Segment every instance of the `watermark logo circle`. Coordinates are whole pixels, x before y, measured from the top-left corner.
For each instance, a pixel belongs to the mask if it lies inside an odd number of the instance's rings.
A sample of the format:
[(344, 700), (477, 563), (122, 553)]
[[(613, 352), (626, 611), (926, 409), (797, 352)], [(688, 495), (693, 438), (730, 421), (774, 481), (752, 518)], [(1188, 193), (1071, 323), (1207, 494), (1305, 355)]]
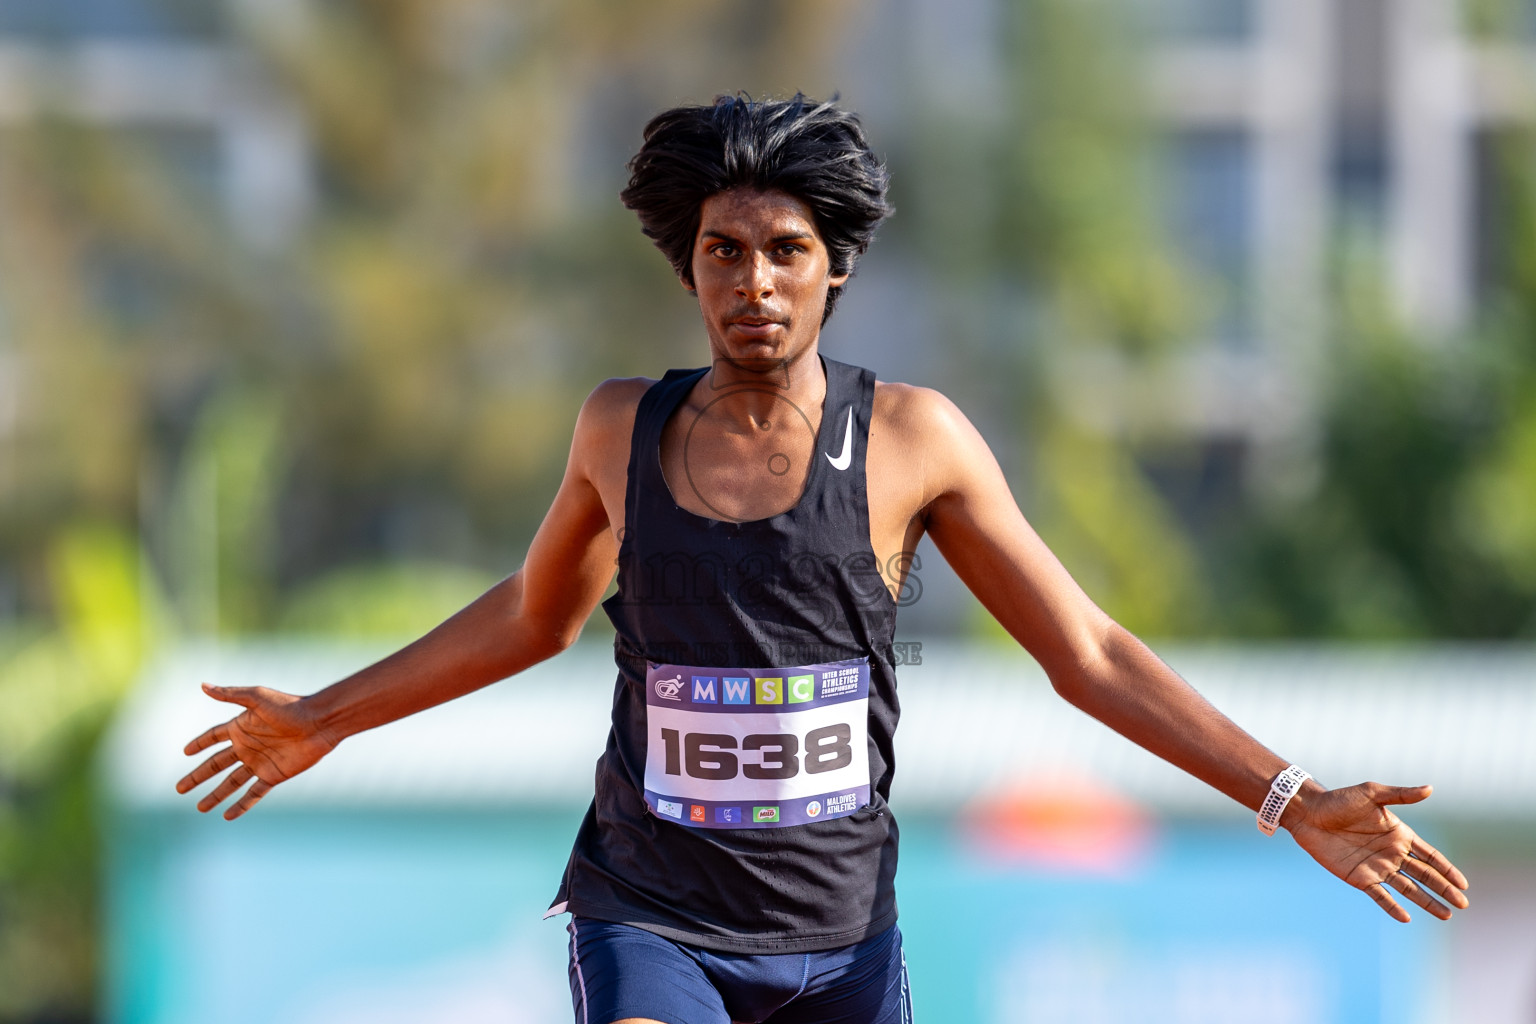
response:
[[(727, 495), (705, 493), (708, 487), (701, 484), (704, 468), (695, 464), (698, 449), (693, 446), (695, 432), (701, 422), (719, 404), (739, 399), (744, 395), (765, 395), (774, 400), (774, 409), (785, 408), (769, 418), (770, 422), (777, 421), (799, 422), (805, 429), (804, 449), (808, 458), (814, 456), (817, 438), (815, 429), (808, 415), (797, 405), (775, 389), (750, 385), (730, 388), (714, 398), (696, 413), (685, 434), (683, 448), (683, 468), (690, 490), (716, 518), (729, 522), (749, 521), (722, 510)], [(773, 478), (783, 478), (794, 466), (796, 457), (784, 451), (774, 451), (764, 462), (762, 469)], [(797, 493), (786, 506), (752, 518), (768, 518), (782, 513), (793, 507), (800, 499)]]

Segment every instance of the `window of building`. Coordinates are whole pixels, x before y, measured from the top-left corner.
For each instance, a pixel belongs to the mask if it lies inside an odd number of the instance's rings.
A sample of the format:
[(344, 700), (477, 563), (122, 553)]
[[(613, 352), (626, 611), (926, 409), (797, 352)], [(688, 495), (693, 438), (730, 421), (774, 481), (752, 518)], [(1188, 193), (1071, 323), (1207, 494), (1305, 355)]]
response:
[(1208, 336), (1223, 346), (1240, 348), (1252, 345), (1254, 329), (1252, 313), (1254, 216), (1254, 156), (1251, 135), (1241, 128), (1196, 128), (1174, 130), (1168, 141), (1168, 177), (1170, 194), (1167, 210), (1169, 229), (1178, 252), (1198, 272), (1211, 300), (1213, 314), (1206, 328)]
[(1241, 43), (1251, 41), (1257, 33), (1258, 24), (1257, 0), (1138, 0), (1137, 5), (1149, 28), (1157, 35), (1176, 42)]

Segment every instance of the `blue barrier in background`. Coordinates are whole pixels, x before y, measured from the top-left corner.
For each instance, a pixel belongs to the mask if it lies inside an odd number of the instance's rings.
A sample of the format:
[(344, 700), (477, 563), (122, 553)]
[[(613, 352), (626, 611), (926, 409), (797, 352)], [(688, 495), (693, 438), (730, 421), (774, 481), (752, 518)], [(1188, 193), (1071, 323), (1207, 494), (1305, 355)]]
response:
[[(119, 816), (110, 829), (107, 1020), (117, 1024), (325, 1024), (427, 1022), (530, 1024), (570, 1021), (563, 918), (543, 922), (581, 811), (296, 811), (265, 807), (236, 824), (169, 811)], [(1283, 836), (1265, 841), (1244, 821), (1228, 827), (1164, 825), (1132, 868), (1109, 874), (1047, 869), (990, 857), (947, 818), (905, 817), (898, 894), (918, 1017), (925, 1022), (979, 1021), (991, 1024), (1080, 1024), (1139, 1021), (1173, 1024), (1358, 1024), (1414, 1022), (1433, 1000), (1433, 924), (1422, 911), (1408, 927), (1390, 922), (1366, 897), (1327, 875)]]

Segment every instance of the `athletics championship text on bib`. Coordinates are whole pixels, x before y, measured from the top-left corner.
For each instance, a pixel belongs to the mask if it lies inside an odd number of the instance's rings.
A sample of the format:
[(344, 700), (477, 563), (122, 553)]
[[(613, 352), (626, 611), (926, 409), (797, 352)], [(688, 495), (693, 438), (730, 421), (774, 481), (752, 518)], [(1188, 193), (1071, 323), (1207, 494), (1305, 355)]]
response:
[(867, 741), (869, 659), (859, 659), (798, 667), (750, 670), (651, 664), (646, 679), (648, 749), (644, 781), (646, 802), (654, 814), (686, 826), (705, 828), (781, 827), (848, 815), (865, 805), (870, 799)]

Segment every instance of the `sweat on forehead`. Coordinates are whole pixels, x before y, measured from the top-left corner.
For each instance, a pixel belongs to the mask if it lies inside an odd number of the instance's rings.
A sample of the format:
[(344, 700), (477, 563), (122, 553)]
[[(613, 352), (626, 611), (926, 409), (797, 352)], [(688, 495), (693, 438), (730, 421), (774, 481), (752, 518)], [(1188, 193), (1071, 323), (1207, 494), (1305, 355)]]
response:
[(778, 190), (761, 191), (755, 188), (738, 187), (706, 197), (701, 204), (698, 230), (700, 234), (719, 229), (725, 222), (748, 218), (775, 232), (796, 232), (805, 236), (820, 238), (820, 225), (812, 208), (800, 197)]

